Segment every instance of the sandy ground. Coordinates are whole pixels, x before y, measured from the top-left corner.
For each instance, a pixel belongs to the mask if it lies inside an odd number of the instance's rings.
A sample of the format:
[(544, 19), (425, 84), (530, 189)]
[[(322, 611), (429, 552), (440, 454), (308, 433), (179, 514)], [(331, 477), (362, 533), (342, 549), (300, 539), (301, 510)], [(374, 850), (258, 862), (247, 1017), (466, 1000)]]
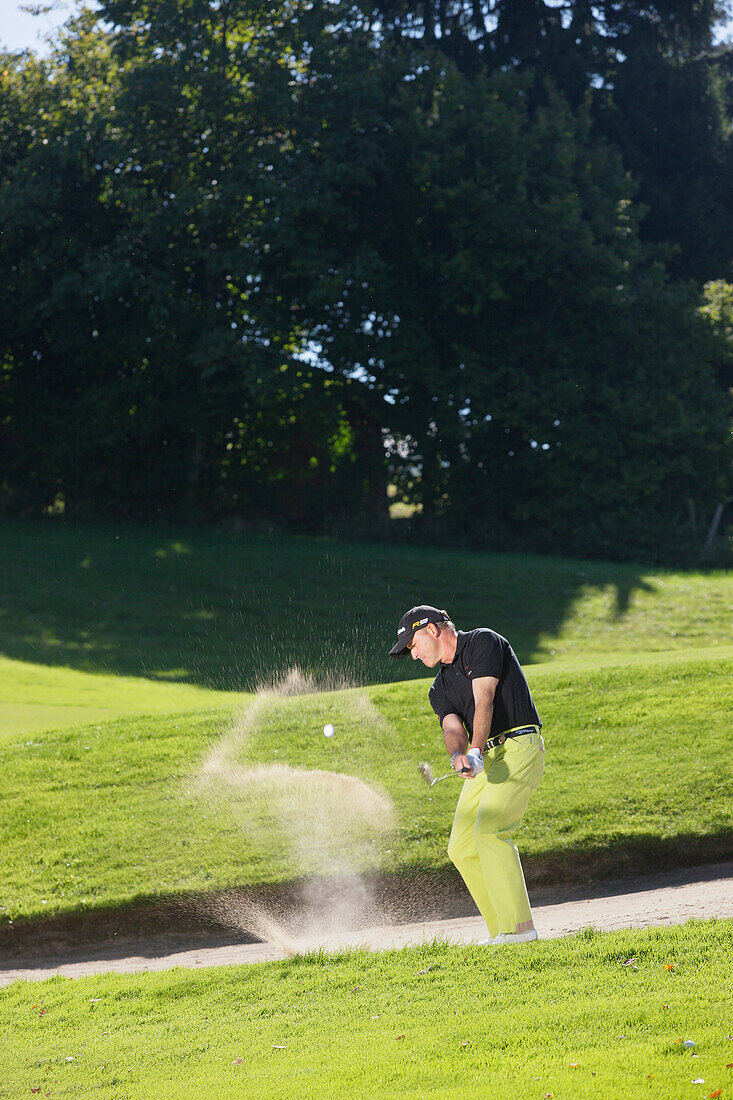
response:
[[(0, 987), (19, 979), (41, 979), (56, 975), (75, 977), (113, 972), (135, 973), (179, 967), (194, 968), (284, 959), (294, 948), (300, 952), (322, 948), (333, 952), (349, 946), (380, 950), (420, 944), (437, 938), (456, 944), (471, 944), (487, 935), (483, 920), (477, 916), (366, 928), (277, 943), (237, 943), (237, 934), (226, 935), (165, 932), (140, 939), (118, 937), (106, 943), (63, 949), (40, 945), (36, 952), (0, 963)], [(733, 918), (733, 863), (723, 863), (635, 880), (618, 881), (588, 888), (537, 891), (533, 900), (535, 923), (541, 939), (571, 934), (587, 927), (610, 930), (682, 923), (692, 918)]]

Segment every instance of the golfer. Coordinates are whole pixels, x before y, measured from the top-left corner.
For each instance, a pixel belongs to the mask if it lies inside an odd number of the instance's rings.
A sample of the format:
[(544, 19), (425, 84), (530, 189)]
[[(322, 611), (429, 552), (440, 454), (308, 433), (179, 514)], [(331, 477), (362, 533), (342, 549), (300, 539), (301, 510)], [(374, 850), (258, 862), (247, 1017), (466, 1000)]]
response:
[(429, 692), (429, 699), (442, 727), (446, 749), (455, 772), (466, 776), (456, 809), (447, 853), (461, 874), (488, 928), (491, 937), (481, 943), (496, 944), (527, 941), (537, 939), (518, 851), (511, 837), (525, 813), (531, 794), (539, 786), (544, 766), (544, 747), (539, 716), (522, 670), (509, 641), (488, 627), (458, 632), (446, 612), (426, 604), (411, 608), (402, 616), (390, 657), (420, 659), (428, 667), (441, 666)]

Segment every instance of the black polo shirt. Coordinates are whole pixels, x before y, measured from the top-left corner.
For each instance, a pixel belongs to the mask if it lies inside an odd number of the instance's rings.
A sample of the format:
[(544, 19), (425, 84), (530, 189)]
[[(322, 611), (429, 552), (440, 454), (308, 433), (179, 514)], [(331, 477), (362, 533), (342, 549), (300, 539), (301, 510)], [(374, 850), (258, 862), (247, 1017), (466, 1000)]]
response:
[(480, 628), (466, 632), (459, 631), (455, 656), (452, 663), (442, 665), (429, 691), (429, 700), (441, 724), (448, 714), (455, 713), (461, 718), (468, 732), (472, 736), (475, 708), (472, 680), (481, 677), (490, 676), (498, 678), (490, 736), (495, 736), (508, 730), (525, 725), (542, 725), (523, 672), (510, 643), (501, 635), (488, 628)]

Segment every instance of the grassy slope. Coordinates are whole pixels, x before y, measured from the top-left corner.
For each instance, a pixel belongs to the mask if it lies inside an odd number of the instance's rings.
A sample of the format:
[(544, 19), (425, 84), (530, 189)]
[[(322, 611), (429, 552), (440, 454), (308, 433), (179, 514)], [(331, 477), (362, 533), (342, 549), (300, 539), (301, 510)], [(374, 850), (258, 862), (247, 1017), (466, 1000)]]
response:
[(193, 683), (224, 690), (252, 688), (258, 680), (293, 664), (371, 684), (414, 676), (410, 663), (385, 659), (399, 615), (415, 602), (429, 601), (448, 608), (459, 626), (491, 625), (509, 637), (524, 663), (601, 654), (674, 650), (732, 644), (733, 581), (725, 572), (702, 575), (655, 572), (636, 567), (327, 540), (241, 536), (218, 531), (0, 522), (0, 570), (4, 583), (0, 612), (0, 655), (30, 663)]
[(0, 657), (0, 741), (20, 735), (36, 734), (44, 730), (100, 722), (135, 713), (160, 714), (216, 707), (231, 708), (242, 697), (231, 693), (217, 692), (194, 685), (151, 681), (136, 677), (125, 677), (101, 673), (87, 673), (71, 669), (35, 665)]
[[(0, 745), (0, 839), (5, 859), (1, 905), (4, 918), (75, 911), (86, 906), (123, 904), (136, 898), (288, 879), (303, 872), (303, 853), (295, 842), (315, 828), (299, 795), (309, 789), (308, 768), (352, 773), (389, 792), (397, 809), (397, 832), (390, 837), (375, 830), (367, 858), (359, 847), (353, 856), (389, 870), (444, 867), (446, 838), (459, 781), (450, 780), (429, 790), (418, 776), (415, 764), (424, 757), (442, 771), (445, 764), (439, 730), (425, 699), (425, 681), (336, 693), (261, 700), (256, 711), (241, 710), (230, 764), (290, 763), (304, 772), (287, 780), (288, 806), (281, 806), (267, 783), (256, 798), (217, 788), (217, 798), (191, 794), (190, 773), (230, 725), (219, 710), (175, 716), (155, 715), (54, 732)], [(518, 835), (529, 880), (540, 881), (545, 870), (593, 862), (597, 873), (666, 862), (672, 865), (729, 855), (733, 844), (733, 815), (729, 797), (733, 776), (729, 724), (732, 696), (733, 650), (712, 656), (645, 659), (584, 669), (547, 665), (527, 669), (545, 722), (548, 751), (546, 775)], [(350, 808), (337, 800), (318, 809), (332, 839), (311, 869), (329, 870), (329, 858), (347, 856), (342, 831)], [(334, 721), (338, 735), (329, 743), (321, 733), (325, 721)]]
[[(158, 889), (173, 892), (288, 874), (287, 851), (273, 859), (266, 812), (246, 835), (182, 794), (178, 782), (222, 730), (227, 697), (149, 678), (222, 688), (251, 686), (259, 676), (295, 663), (378, 682), (420, 671), (383, 659), (384, 643), (403, 607), (423, 598), (448, 606), (461, 626), (489, 623), (509, 635), (524, 661), (562, 661), (528, 670), (547, 726), (548, 769), (519, 838), (531, 874), (547, 853), (633, 851), (632, 840), (655, 854), (661, 837), (678, 856), (704, 837), (730, 837), (730, 648), (704, 653), (701, 647), (730, 646), (731, 577), (655, 574), (627, 567), (291, 540), (244, 539), (221, 534), (58, 527), (0, 524), (3, 603), (0, 609), (0, 652), (26, 665), (0, 661), (0, 721), (9, 739), (0, 749), (3, 844), (7, 875), (5, 914), (78, 910), (83, 901), (119, 903)], [(234, 1092), (250, 1095), (449, 1096), (623, 1098), (715, 1095), (730, 1082), (733, 1044), (727, 1013), (733, 960), (730, 922), (602, 936), (584, 935), (494, 954), (435, 946), (376, 957), (313, 958), (261, 967), (14, 984), (0, 999), (0, 1096), (27, 1096), (31, 1089), (120, 1100), (170, 1094), (199, 1100)], [(392, 865), (440, 863), (455, 789), (450, 781), (428, 793), (415, 779), (415, 758), (441, 761), (436, 726), (425, 710), (424, 683), (374, 687), (376, 720), (359, 693), (292, 701), (262, 711), (243, 755), (288, 757), (307, 767), (348, 767), (392, 790), (402, 819)], [(93, 724), (55, 732), (34, 732), (82, 716)], [(679, 1039), (695, 1037), (700, 1058), (683, 1053)], [(338, 725), (332, 745), (319, 734), (325, 719)], [(285, 632), (271, 628), (289, 608)], [(119, 709), (137, 718), (106, 720)], [(363, 718), (354, 732), (354, 700)], [(638, 970), (620, 964), (635, 954)]]
[[(354, 953), (331, 959), (318, 956), (256, 966), (13, 984), (0, 1002), (0, 1097), (23, 1097), (39, 1087), (44, 1094), (138, 1100), (160, 1095), (201, 1100), (228, 1095), (299, 1097), (482, 1097), (504, 1100), (572, 1097), (578, 1099), (653, 1097), (659, 1100), (730, 1095), (733, 1054), (730, 1014), (733, 967), (733, 929), (730, 922), (694, 922), (686, 926), (602, 935), (589, 932), (559, 940), (503, 949), (449, 948), (435, 944), (376, 956)], [(696, 1058), (681, 1043), (694, 1038)]]
[[(399, 834), (376, 844), (371, 859), (392, 868), (443, 866), (445, 836), (456, 791), (452, 781), (428, 791), (416, 780), (415, 763), (424, 756), (443, 770), (439, 733), (425, 703), (426, 670), (384, 658), (399, 610), (417, 598), (448, 605), (461, 625), (487, 622), (508, 633), (522, 657), (542, 660), (529, 672), (546, 725), (549, 754), (545, 781), (533, 803), (520, 839), (531, 877), (548, 858), (584, 852), (603, 864), (603, 852), (633, 859), (634, 850), (678, 852), (681, 861), (718, 853), (730, 834), (730, 755), (724, 715), (730, 712), (731, 577), (724, 575), (650, 574), (632, 567), (343, 543), (327, 540), (246, 538), (220, 532), (0, 523), (0, 557), (4, 586), (0, 627), (0, 823), (5, 859), (2, 913), (32, 915), (227, 884), (279, 880), (302, 870), (274, 839), (270, 807), (207, 805), (182, 797), (181, 786), (207, 747), (221, 735), (237, 696), (213, 688), (245, 684), (294, 663), (363, 681), (418, 675), (421, 681), (369, 688), (380, 715), (353, 706), (363, 695), (331, 695), (270, 706), (251, 730), (244, 758), (353, 772), (389, 790), (398, 809)], [(335, 720), (339, 733), (331, 745), (319, 733), (326, 720)]]

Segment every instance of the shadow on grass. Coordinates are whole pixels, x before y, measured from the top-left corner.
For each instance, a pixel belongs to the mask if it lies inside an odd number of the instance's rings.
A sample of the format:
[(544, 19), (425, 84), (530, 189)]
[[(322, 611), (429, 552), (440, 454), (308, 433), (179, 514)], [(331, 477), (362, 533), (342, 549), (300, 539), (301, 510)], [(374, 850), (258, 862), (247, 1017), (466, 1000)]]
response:
[(250, 689), (292, 664), (325, 677), (356, 683), (377, 683), (430, 675), (420, 666), (386, 657), (400, 614), (415, 603), (428, 602), (447, 608), (460, 628), (488, 625), (509, 637), (521, 660), (528, 663), (541, 653), (541, 640), (557, 633), (582, 591), (615, 589), (616, 618), (623, 616), (636, 591), (651, 589), (636, 567), (572, 561), (294, 537), (248, 536), (206, 529), (3, 521), (0, 525), (0, 563), (4, 594), (0, 610), (0, 654), (22, 661), (192, 683), (227, 690)]
[(617, 620), (623, 618), (630, 608), (633, 597), (639, 591), (650, 593), (655, 589), (647, 581), (638, 577), (634, 578), (626, 575), (620, 575), (615, 578), (614, 609), (614, 615)]
[[(312, 886), (298, 879), (283, 884), (159, 898), (139, 898), (124, 906), (89, 908), (60, 917), (27, 919), (0, 926), (0, 967), (49, 969), (61, 963), (121, 958), (131, 955), (130, 943), (117, 945), (114, 940), (131, 937), (151, 943), (136, 943), (134, 954), (151, 956), (220, 945), (259, 942), (258, 937), (220, 923), (215, 916), (217, 900), (226, 899), (226, 909), (256, 905), (273, 914), (299, 909), (304, 894), (313, 896)], [(729, 875), (733, 853), (733, 830), (712, 836), (682, 834), (664, 839), (648, 834), (584, 850), (556, 850), (539, 857), (523, 859), (526, 880), (533, 903), (542, 906), (708, 880)], [(373, 874), (362, 876), (383, 924), (398, 924), (476, 916), (477, 911), (457, 871), (449, 864), (429, 871), (418, 867), (390, 876)], [(368, 913), (366, 923), (373, 923), (373, 913)]]

